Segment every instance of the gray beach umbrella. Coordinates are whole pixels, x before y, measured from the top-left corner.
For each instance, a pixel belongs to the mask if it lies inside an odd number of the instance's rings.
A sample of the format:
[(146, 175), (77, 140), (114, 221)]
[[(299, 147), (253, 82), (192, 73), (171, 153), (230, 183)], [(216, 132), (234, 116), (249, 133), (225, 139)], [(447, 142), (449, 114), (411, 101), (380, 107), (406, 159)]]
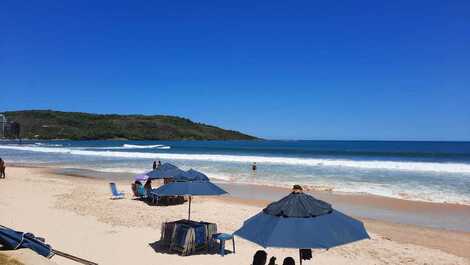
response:
[(333, 209), (331, 205), (302, 192), (293, 192), (280, 200), (269, 205), (258, 214), (246, 220), (241, 228), (234, 233), (245, 239), (253, 242), (263, 247), (293, 248), (304, 249), (326, 249), (370, 238), (362, 222)]
[(75, 256), (74, 256), (58, 250), (54, 249), (49, 245), (44, 242), (44, 239), (35, 236), (31, 233), (27, 233), (16, 231), (10, 228), (0, 225), (0, 245), (4, 249), (11, 250), (15, 250), (23, 248), (28, 248), (32, 250), (38, 254), (47, 258), (50, 258), (55, 255), (61, 256), (79, 263), (87, 265), (96, 265), (98, 264)]
[(14, 250), (22, 248), (28, 248), (34, 251), (38, 254), (47, 258), (51, 258), (54, 254), (54, 253), (50, 245), (47, 244), (30, 233), (25, 233), (16, 231), (6, 227), (0, 226), (0, 243), (3, 247), (7, 249)]
[(156, 169), (148, 172), (144, 175), (147, 175), (150, 180), (158, 179), (171, 178), (172, 178), (185, 172), (174, 165), (169, 163), (164, 163)]
[(182, 173), (173, 177), (174, 180), (177, 181), (209, 181), (209, 180), (208, 176), (201, 172), (193, 169), (189, 169), (191, 170), (185, 171)]
[(149, 192), (157, 196), (189, 196), (188, 220), (190, 220), (191, 204), (191, 200), (192, 196), (216, 196), (226, 194), (227, 192), (216, 185), (209, 181), (186, 181), (182, 182), (174, 182), (167, 184), (163, 185), (156, 189), (153, 189)]

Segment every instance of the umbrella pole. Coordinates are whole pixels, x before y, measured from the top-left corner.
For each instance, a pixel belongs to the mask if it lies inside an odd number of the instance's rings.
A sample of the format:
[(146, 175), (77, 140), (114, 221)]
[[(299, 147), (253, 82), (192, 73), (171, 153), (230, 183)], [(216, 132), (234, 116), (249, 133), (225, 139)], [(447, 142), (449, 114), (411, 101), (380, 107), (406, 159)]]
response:
[(191, 196), (189, 196), (189, 201), (188, 216), (188, 221), (190, 221), (191, 206)]
[(302, 265), (302, 260), (301, 249), (299, 249), (299, 255), (300, 261), (300, 265)]
[(99, 264), (80, 258), (66, 253), (53, 249), (52, 248), (52, 252), (56, 255), (61, 256), (68, 259), (75, 261), (82, 264), (91, 265), (97, 265)]

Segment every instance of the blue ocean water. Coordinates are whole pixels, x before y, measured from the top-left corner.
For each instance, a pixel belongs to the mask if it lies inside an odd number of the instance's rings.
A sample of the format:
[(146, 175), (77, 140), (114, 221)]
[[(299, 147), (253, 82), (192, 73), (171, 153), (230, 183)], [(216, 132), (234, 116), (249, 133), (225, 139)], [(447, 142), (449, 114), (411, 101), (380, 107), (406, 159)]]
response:
[[(214, 179), (223, 181), (282, 186), (289, 186), (295, 183), (317, 188), (341, 192), (364, 193), (415, 200), (470, 204), (470, 142), (411, 142), (389, 141), (25, 141), (21, 143), (3, 140), (0, 144), (0, 156), (8, 162), (45, 164), (67, 168), (87, 169), (106, 172), (124, 172), (141, 173), (150, 169), (153, 160), (160, 160), (173, 163), (185, 169), (195, 168), (204, 172)], [(252, 162), (256, 162), (259, 169), (252, 173), (251, 166)]]

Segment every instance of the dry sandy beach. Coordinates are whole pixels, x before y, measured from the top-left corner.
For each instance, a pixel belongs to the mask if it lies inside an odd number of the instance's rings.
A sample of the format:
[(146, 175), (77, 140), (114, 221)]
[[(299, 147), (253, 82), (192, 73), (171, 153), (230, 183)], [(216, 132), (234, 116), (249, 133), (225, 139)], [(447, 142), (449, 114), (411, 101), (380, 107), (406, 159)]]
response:
[[(160, 238), (160, 226), (162, 222), (185, 218), (187, 213), (187, 204), (167, 207), (150, 206), (140, 201), (132, 199), (129, 182), (118, 182), (119, 189), (126, 191), (126, 198), (122, 200), (110, 200), (108, 181), (98, 179), (60, 175), (47, 168), (31, 168), (9, 167), (6, 180), (0, 180), (0, 224), (24, 231), (29, 231), (46, 238), (47, 242), (56, 248), (101, 264), (229, 264), (238, 265), (251, 263), (252, 256), (260, 247), (240, 238), (236, 238), (237, 253), (221, 257), (215, 254), (197, 255), (186, 257), (170, 254), (159, 253), (150, 246)], [(303, 264), (465, 264), (470, 264), (470, 233), (418, 227), (369, 219), (363, 219), (372, 239), (325, 251), (314, 251), (314, 259)], [(202, 220), (217, 223), (220, 232), (232, 232), (239, 228), (244, 220), (261, 210), (267, 202), (262, 200), (249, 200), (226, 196), (219, 198), (195, 197), (192, 209), (192, 217), (196, 220)], [(26, 264), (77, 264), (60, 257), (54, 257), (49, 261), (25, 251), (1, 253), (13, 255)], [(296, 250), (282, 249), (267, 249), (268, 254), (276, 256), (281, 264), (284, 257), (291, 256), (297, 258)], [(227, 242), (227, 249), (231, 249), (231, 244)], [(404, 210), (409, 204), (404, 202)]]

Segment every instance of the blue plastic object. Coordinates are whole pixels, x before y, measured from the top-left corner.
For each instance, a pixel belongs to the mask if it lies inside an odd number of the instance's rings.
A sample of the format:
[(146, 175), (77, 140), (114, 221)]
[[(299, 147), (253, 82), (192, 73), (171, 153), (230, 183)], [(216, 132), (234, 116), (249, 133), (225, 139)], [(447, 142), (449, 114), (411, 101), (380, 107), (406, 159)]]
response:
[(220, 244), (219, 254), (222, 256), (226, 255), (225, 254), (225, 241), (228, 240), (232, 240), (233, 252), (234, 254), (235, 252), (235, 242), (234, 237), (232, 234), (222, 233), (217, 233), (219, 234), (214, 234), (213, 237), (214, 240), (219, 240), (220, 242), (219, 246)]
[(124, 193), (118, 191), (115, 183), (110, 183), (111, 192), (112, 192), (113, 199), (120, 199), (124, 197)]

